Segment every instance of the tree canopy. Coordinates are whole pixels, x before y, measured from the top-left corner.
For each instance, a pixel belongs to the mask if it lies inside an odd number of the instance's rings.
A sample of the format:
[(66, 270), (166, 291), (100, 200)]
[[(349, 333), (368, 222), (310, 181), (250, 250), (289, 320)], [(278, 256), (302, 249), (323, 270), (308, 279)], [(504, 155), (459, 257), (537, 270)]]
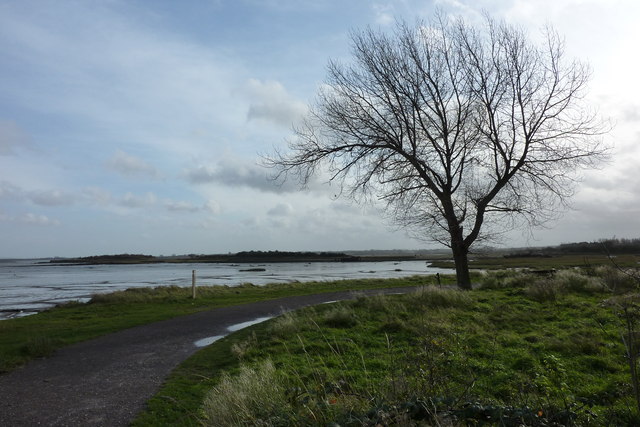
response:
[(566, 61), (563, 40), (552, 28), (545, 29), (542, 44), (533, 44), (522, 29), (486, 17), (483, 26), (472, 26), (460, 19), (453, 20), (440, 16), (429, 22), (420, 22), (413, 26), (400, 22), (392, 34), (370, 29), (352, 33), (353, 61), (346, 64), (333, 61), (329, 63), (327, 80), (317, 97), (304, 124), (297, 128), (287, 151), (278, 153), (269, 161), (283, 176), (294, 174), (305, 184), (319, 168), (329, 171), (331, 181), (338, 181), (351, 196), (373, 195), (386, 203), (388, 214), (399, 224), (411, 230), (414, 235), (443, 243), (452, 249), (460, 287), (470, 288), (467, 258), (470, 247), (478, 241), (519, 225), (540, 225), (557, 216), (558, 210), (574, 192), (577, 170), (595, 166), (607, 154), (600, 137), (605, 129), (595, 113), (583, 102), (590, 73), (588, 66), (578, 61)]

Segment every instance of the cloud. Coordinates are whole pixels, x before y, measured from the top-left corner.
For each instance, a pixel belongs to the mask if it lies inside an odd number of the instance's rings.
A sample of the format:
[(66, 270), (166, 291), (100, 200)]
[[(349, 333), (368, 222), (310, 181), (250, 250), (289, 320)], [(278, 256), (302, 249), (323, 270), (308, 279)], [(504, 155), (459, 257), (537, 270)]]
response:
[(16, 152), (16, 148), (24, 146), (28, 143), (27, 137), (17, 125), (14, 121), (0, 120), (0, 156), (5, 156), (14, 155)]
[(30, 213), (26, 213), (16, 218), (18, 222), (31, 225), (48, 226), (57, 226), (61, 223), (57, 220), (48, 218), (47, 216)]
[(8, 181), (0, 181), (0, 200), (13, 201), (28, 201), (36, 205), (53, 207), (66, 206), (72, 205), (77, 201), (77, 197), (70, 193), (63, 191), (53, 189), (37, 190), (26, 190)]
[(76, 201), (76, 197), (74, 195), (58, 190), (36, 190), (28, 193), (28, 197), (31, 202), (37, 205), (44, 206), (65, 206), (72, 205)]
[(112, 200), (112, 196), (110, 192), (102, 188), (96, 187), (87, 187), (82, 190), (82, 195), (85, 201), (86, 201), (90, 204), (106, 205), (110, 204)]
[(235, 188), (242, 187), (249, 188), (264, 192), (280, 194), (298, 191), (300, 189), (295, 184), (289, 181), (282, 184), (275, 181), (269, 177), (266, 169), (254, 164), (245, 164), (229, 160), (231, 161), (221, 161), (215, 167), (209, 166), (200, 166), (186, 171), (185, 175), (188, 181), (194, 184), (204, 184), (213, 183)]
[(219, 203), (213, 200), (208, 200), (204, 205), (204, 210), (208, 212), (216, 215), (220, 213), (222, 211), (221, 207)]
[(122, 206), (130, 208), (144, 208), (154, 206), (157, 202), (157, 198), (154, 193), (149, 192), (142, 196), (138, 196), (131, 193), (132, 192), (128, 192), (120, 199), (119, 204)]
[(0, 200), (17, 200), (22, 199), (24, 195), (22, 189), (7, 181), (0, 181)]
[(395, 9), (393, 4), (387, 3), (384, 4), (380, 3), (374, 3), (372, 7), (375, 17), (375, 22), (383, 26), (387, 26), (393, 24), (395, 21), (394, 14), (395, 16)]
[(635, 104), (632, 104), (621, 107), (620, 118), (627, 122), (637, 123), (640, 119), (640, 107)]
[(290, 95), (281, 83), (276, 81), (267, 81), (263, 82), (256, 79), (249, 79), (242, 91), (249, 97), (251, 101), (247, 115), (248, 121), (257, 120), (263, 120), (280, 126), (289, 127), (298, 122), (307, 113), (307, 106)]
[(15, 216), (10, 216), (4, 213), (0, 213), (0, 222), (6, 222), (22, 224), (30, 225), (43, 226), (60, 226), (60, 220), (52, 219), (44, 215), (36, 214), (30, 212)]
[[(170, 212), (179, 213), (189, 213), (202, 212), (219, 213), (221, 209), (217, 203), (210, 200), (200, 206), (187, 201), (173, 200), (169, 198), (159, 199), (155, 193), (149, 192), (142, 194), (136, 194), (128, 192), (121, 196), (115, 196), (108, 190), (98, 187), (86, 187), (78, 190), (77, 194), (54, 189), (40, 190), (26, 190), (7, 181), (0, 181), (0, 199), (7, 202), (28, 203), (40, 206), (62, 208), (73, 205), (77, 205), (81, 208), (91, 207), (109, 210), (115, 208), (122, 212), (122, 208), (139, 209), (156, 209), (160, 207)], [(47, 222), (43, 218), (31, 215), (21, 217), (20, 222), (38, 222), (43, 224)], [(18, 221), (18, 218), (9, 218), (5, 215), (2, 219), (7, 220)], [(50, 223), (56, 225), (54, 221)]]
[(290, 216), (293, 212), (293, 208), (290, 204), (286, 203), (278, 203), (278, 204), (269, 210), (268, 210), (267, 214), (270, 216), (281, 217), (285, 217)]
[(208, 202), (201, 206), (194, 205), (193, 203), (186, 201), (178, 200), (174, 200), (167, 198), (159, 200), (155, 193), (149, 192), (142, 195), (138, 195), (128, 192), (126, 194), (117, 200), (117, 205), (128, 208), (137, 209), (157, 209), (160, 207), (165, 209), (166, 211), (176, 213), (194, 213), (204, 211), (209, 207)]
[(107, 167), (112, 170), (117, 172), (127, 177), (144, 176), (144, 177), (157, 178), (158, 174), (156, 168), (137, 157), (128, 154), (120, 150), (118, 150), (107, 162)]
[(201, 210), (201, 208), (190, 203), (185, 201), (181, 201), (165, 200), (164, 206), (168, 211), (177, 212), (197, 212)]

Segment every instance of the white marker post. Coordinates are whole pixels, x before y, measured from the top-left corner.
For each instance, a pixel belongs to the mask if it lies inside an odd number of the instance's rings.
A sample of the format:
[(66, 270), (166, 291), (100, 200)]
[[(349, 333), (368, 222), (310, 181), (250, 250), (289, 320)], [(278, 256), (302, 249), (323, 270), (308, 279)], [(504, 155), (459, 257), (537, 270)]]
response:
[(192, 299), (196, 299), (196, 270), (192, 270)]

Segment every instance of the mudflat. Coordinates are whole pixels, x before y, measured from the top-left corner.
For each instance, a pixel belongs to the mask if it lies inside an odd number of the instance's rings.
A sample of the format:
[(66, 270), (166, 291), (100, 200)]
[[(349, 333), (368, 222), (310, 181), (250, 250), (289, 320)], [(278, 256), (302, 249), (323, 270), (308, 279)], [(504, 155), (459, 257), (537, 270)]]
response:
[(49, 358), (36, 360), (17, 370), (0, 376), (0, 426), (29, 426), (36, 425), (59, 426), (127, 426), (144, 408), (145, 402), (156, 393), (165, 379), (175, 367), (198, 350), (196, 342), (208, 337), (228, 334), (230, 326), (308, 306), (332, 301), (350, 299), (362, 294), (403, 293), (413, 291), (416, 287), (350, 291), (290, 297), (210, 310), (132, 328), (62, 348)]

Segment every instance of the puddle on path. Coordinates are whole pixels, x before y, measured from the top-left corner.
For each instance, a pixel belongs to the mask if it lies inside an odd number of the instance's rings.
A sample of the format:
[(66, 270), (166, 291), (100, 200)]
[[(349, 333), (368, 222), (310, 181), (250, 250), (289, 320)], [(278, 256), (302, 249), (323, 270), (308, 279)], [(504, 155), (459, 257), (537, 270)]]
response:
[[(242, 329), (265, 321), (270, 319), (275, 316), (265, 316), (267, 317), (262, 317), (249, 321), (236, 324), (228, 327), (227, 330), (230, 332), (234, 332)], [(194, 342), (195, 347), (205, 347), (226, 336), (226, 335), (220, 335), (208, 337), (199, 340)]]
[(272, 316), (265, 316), (267, 317), (262, 317), (249, 321), (233, 325), (227, 328), (230, 332), (234, 332), (247, 327), (263, 322), (272, 318), (274, 317)]
[(219, 335), (217, 336), (207, 337), (194, 342), (195, 347), (203, 347), (207, 346), (224, 337), (226, 335)]

